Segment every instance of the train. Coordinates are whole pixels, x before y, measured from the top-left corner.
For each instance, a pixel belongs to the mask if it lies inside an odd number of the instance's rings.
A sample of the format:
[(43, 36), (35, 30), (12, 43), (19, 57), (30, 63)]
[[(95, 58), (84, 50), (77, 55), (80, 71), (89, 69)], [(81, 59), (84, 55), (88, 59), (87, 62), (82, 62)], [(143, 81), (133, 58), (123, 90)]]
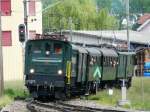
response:
[(96, 94), (99, 89), (115, 87), (121, 86), (121, 80), (125, 78), (127, 87), (131, 87), (132, 75), (133, 77), (134, 60), (135, 52), (124, 52), (118, 51), (113, 48), (102, 47), (104, 48), (93, 46), (87, 46), (83, 45), (83, 46), (75, 44), (71, 42), (67, 41), (67, 39), (62, 37), (58, 35), (44, 35), (37, 39), (33, 40), (28, 40), (25, 45), (25, 73), (25, 84), (33, 98), (48, 97), (56, 98), (60, 99), (71, 98), (72, 96), (90, 94)]

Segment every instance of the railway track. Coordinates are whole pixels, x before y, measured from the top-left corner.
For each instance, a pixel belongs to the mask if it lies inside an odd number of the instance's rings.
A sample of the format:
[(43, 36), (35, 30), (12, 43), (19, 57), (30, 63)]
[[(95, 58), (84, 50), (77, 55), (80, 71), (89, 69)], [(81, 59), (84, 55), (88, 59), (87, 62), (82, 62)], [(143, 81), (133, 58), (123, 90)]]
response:
[(32, 112), (125, 112), (127, 111), (116, 110), (112, 109), (96, 108), (81, 106), (74, 105), (70, 104), (67, 104), (61, 101), (47, 103), (43, 103), (38, 101), (32, 101), (27, 104), (27, 108)]

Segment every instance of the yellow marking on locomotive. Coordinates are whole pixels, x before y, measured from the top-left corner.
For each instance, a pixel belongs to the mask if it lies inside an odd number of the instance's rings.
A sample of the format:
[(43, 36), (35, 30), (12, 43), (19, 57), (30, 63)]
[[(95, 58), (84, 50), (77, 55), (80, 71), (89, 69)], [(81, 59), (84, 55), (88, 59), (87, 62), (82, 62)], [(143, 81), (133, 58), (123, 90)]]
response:
[(70, 84), (71, 76), (71, 62), (69, 61), (67, 61), (66, 71), (67, 75), (67, 84)]

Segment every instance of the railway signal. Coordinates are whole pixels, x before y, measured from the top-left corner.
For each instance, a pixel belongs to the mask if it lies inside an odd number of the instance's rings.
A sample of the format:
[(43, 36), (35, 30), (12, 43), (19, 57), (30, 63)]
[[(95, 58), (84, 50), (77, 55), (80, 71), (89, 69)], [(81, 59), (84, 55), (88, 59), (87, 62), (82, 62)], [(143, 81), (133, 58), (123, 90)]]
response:
[(25, 40), (26, 35), (25, 30), (25, 25), (24, 24), (20, 24), (19, 27), (18, 31), (19, 29), (19, 40), (20, 42), (24, 42)]

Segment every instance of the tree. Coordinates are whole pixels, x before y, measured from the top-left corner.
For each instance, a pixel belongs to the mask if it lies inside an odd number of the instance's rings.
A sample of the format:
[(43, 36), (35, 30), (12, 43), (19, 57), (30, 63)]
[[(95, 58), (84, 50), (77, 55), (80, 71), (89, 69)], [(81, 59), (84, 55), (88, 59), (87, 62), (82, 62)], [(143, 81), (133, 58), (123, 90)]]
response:
[(103, 29), (114, 29), (118, 28), (117, 25), (118, 27), (118, 23), (115, 17), (109, 15), (108, 13), (108, 9), (102, 9), (102, 10), (98, 12), (98, 15), (96, 21), (97, 19), (97, 26), (98, 24), (97, 29), (105, 30)]
[(96, 0), (97, 5), (98, 9), (100, 9), (107, 8), (110, 12), (111, 8), (112, 0)]
[(50, 4), (54, 3), (59, 0), (42, 0), (43, 8), (45, 8)]
[(150, 4), (150, 0), (130, 0), (130, 12), (133, 13), (150, 13), (150, 6), (149, 8)]
[(109, 15), (109, 13), (108, 9), (102, 9), (98, 11), (96, 9), (96, 3), (92, 0), (65, 0), (59, 4), (55, 5), (57, 6), (52, 7), (46, 11), (47, 12), (43, 14), (43, 27), (46, 28), (57, 29), (60, 27), (64, 29), (69, 29), (69, 23), (68, 19), (71, 17), (73, 22), (72, 27), (73, 29), (80, 30), (88, 30), (105, 29), (103, 28), (109, 29), (113, 29), (114, 26), (116, 22), (116, 18), (113, 17)]

